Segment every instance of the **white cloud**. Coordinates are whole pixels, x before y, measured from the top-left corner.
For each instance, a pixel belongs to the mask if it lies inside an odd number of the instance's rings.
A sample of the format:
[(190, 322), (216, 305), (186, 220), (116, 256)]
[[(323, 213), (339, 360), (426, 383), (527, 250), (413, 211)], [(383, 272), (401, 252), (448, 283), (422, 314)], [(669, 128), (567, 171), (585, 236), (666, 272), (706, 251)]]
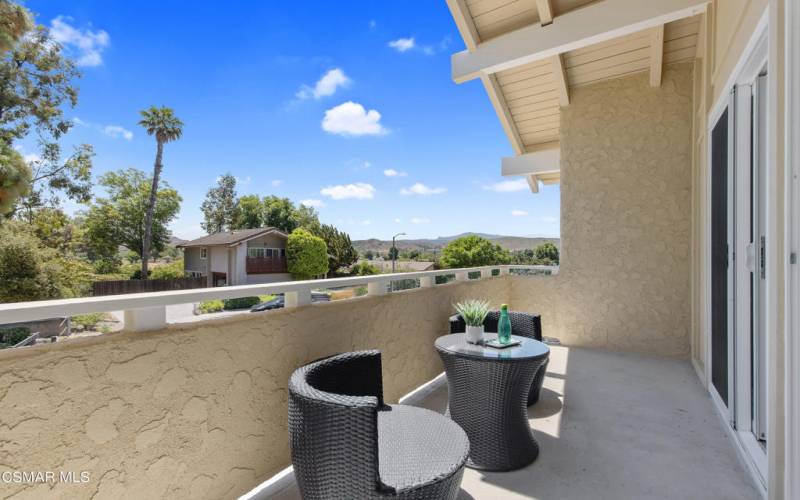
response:
[(373, 135), (383, 135), (389, 131), (380, 124), (381, 115), (378, 111), (373, 109), (368, 111), (359, 103), (348, 101), (326, 111), (321, 124), (323, 130), (329, 133), (334, 134), (348, 136)]
[(528, 214), (528, 212), (523, 210), (515, 209), (511, 211), (511, 215), (520, 217), (523, 216), (527, 216)]
[(409, 221), (413, 224), (425, 224), (430, 223), (430, 219), (423, 217), (412, 217)]
[(353, 81), (339, 68), (334, 68), (325, 73), (316, 83), (313, 88), (305, 85), (295, 94), (296, 98), (302, 100), (312, 98), (316, 100), (332, 95), (340, 88), (347, 88)]
[(104, 134), (105, 135), (115, 139), (119, 138), (123, 138), (129, 141), (133, 139), (133, 132), (119, 125), (102, 125), (104, 124), (83, 120), (78, 117), (73, 117), (72, 121), (75, 125), (95, 130)]
[(447, 189), (442, 187), (436, 188), (432, 188), (425, 185), (421, 183), (416, 183), (409, 188), (405, 188), (400, 191), (402, 195), (430, 195), (443, 193), (447, 191)]
[(401, 219), (399, 218), (395, 218), (394, 221), (396, 223), (401, 223)]
[(22, 155), (25, 162), (28, 163), (40, 162), (42, 159), (38, 154), (34, 153), (26, 153), (24, 147), (21, 145), (14, 145), (14, 149)]
[(129, 141), (133, 139), (133, 133), (126, 129), (121, 126), (115, 125), (108, 125), (103, 128), (103, 132), (107, 135), (113, 138), (117, 138), (122, 137)]
[(323, 188), (320, 192), (323, 196), (327, 196), (335, 200), (354, 199), (371, 199), (374, 197), (375, 189), (371, 184), (359, 182), (352, 184), (330, 186)]
[(414, 48), (416, 44), (413, 36), (408, 38), (401, 38), (388, 42), (388, 46), (402, 53)]
[(325, 206), (325, 204), (322, 200), (316, 199), (306, 199), (300, 201), (300, 204), (304, 206), (316, 208), (323, 207)]
[(515, 192), (530, 189), (526, 179), (521, 179), (504, 181), (490, 185), (484, 187), (484, 189), (496, 192)]
[(97, 66), (102, 64), (102, 52), (109, 44), (110, 38), (107, 32), (103, 30), (93, 31), (87, 29), (81, 30), (70, 25), (71, 18), (63, 16), (59, 16), (51, 21), (50, 29), (50, 33), (53, 39), (60, 44), (69, 52), (74, 52), (76, 57), (76, 63), (80, 66)]
[(277, 180), (272, 180), (270, 184), (274, 187), (278, 187), (282, 185), (283, 184), (283, 180), (279, 180), (275, 179)]
[(407, 176), (407, 173), (405, 172), (398, 171), (394, 169), (385, 169), (383, 172), (385, 176), (390, 177), (403, 177)]

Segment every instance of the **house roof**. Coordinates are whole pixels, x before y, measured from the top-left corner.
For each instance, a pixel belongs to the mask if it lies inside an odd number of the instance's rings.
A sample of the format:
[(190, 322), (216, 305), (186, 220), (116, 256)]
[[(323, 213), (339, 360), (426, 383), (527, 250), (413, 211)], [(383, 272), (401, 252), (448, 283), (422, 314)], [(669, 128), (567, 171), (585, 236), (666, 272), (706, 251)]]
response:
[(217, 233), (205, 236), (192, 240), (184, 242), (177, 246), (178, 248), (197, 247), (220, 246), (233, 246), (263, 235), (271, 233), (284, 237), (288, 237), (287, 234), (274, 227), (261, 227), (263, 228), (246, 229)]
[(662, 66), (693, 61), (702, 47), (701, 22), (706, 0), (661, 0), (657, 2), (642, 2), (638, 0), (606, 0), (601, 2), (590, 0), (446, 0), (467, 49), (452, 56), (453, 79), (458, 83), (478, 78), (483, 84), (515, 152), (515, 157), (504, 159), (501, 173), (505, 176), (525, 175), (533, 192), (537, 192), (539, 183), (548, 184), (560, 182), (560, 122), (561, 108), (570, 104), (570, 93), (573, 88), (650, 70), (650, 86), (660, 87)]

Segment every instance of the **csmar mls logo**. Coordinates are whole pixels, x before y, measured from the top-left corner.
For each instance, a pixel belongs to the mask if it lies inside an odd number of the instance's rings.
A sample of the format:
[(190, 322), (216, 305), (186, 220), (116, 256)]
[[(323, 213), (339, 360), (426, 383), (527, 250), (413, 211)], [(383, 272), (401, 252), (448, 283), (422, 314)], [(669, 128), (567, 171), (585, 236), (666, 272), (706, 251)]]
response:
[(51, 484), (59, 483), (74, 484), (84, 484), (90, 482), (90, 473), (87, 471), (3, 471), (0, 475), (0, 482), (8, 484), (40, 484), (44, 483)]

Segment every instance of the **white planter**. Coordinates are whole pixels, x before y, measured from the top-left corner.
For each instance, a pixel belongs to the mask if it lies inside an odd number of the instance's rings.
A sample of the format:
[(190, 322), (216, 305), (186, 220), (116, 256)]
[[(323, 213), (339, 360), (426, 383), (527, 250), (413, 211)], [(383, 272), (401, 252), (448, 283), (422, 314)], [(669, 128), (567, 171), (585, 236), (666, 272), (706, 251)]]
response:
[(484, 326), (472, 326), (466, 325), (466, 342), (474, 344), (480, 343), (483, 339), (484, 333)]

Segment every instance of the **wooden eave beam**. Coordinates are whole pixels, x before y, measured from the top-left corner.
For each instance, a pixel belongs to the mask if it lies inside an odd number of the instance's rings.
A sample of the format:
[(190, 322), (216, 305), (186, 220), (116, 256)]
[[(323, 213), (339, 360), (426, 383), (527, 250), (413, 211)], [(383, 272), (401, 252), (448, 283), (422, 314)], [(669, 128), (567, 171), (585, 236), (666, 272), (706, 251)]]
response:
[(556, 82), (557, 89), (559, 93), (559, 104), (563, 107), (569, 105), (569, 87), (562, 54), (552, 56), (551, 61), (553, 75)]
[(650, 87), (660, 87), (662, 79), (664, 44), (664, 24), (651, 29), (650, 36)]
[(516, 155), (520, 155), (526, 152), (524, 144), (506, 102), (499, 84), (495, 75), (482, 75), (481, 80), (486, 90), (488, 96), (496, 112), (506, 134), (510, 141)]
[(536, 0), (537, 8), (541, 26), (545, 26), (553, 22), (553, 15), (552, 6), (550, 0)]
[(458, 29), (464, 41), (468, 51), (472, 52), (476, 49), (480, 39), (478, 32), (465, 0), (447, 0), (447, 4)]
[(477, 45), (473, 51), (467, 50), (454, 54), (451, 58), (451, 71), (454, 82), (460, 83), (486, 75), (509, 69), (566, 52), (641, 31), (704, 12), (710, 0), (603, 0), (558, 16), (558, 22), (546, 27), (538, 23), (527, 26)]
[(529, 186), (529, 187), (532, 193), (534, 193), (534, 194), (539, 192), (538, 180), (536, 176), (532, 174), (532, 175), (525, 176)]

